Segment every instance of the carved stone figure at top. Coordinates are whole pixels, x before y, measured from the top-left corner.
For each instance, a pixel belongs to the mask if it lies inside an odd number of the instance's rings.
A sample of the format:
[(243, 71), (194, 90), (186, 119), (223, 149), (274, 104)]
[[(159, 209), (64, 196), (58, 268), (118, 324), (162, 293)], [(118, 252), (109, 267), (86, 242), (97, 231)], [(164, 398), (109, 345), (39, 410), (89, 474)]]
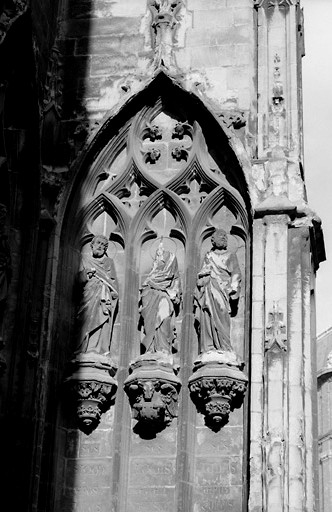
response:
[(175, 254), (164, 249), (162, 239), (156, 252), (152, 268), (142, 285), (140, 301), (141, 305), (140, 311), (144, 326), (145, 336), (141, 342), (147, 351), (151, 353), (160, 352), (171, 354), (174, 341), (176, 336), (174, 324), (175, 310), (180, 303), (181, 299), (181, 286), (178, 268), (178, 263)]
[(183, 0), (150, 0), (148, 4), (152, 15), (152, 26), (154, 33), (154, 47), (156, 53), (155, 60), (155, 67), (162, 65), (168, 68), (172, 66), (172, 50), (174, 42), (174, 30), (178, 22), (177, 16), (183, 4)]
[(195, 291), (195, 316), (198, 324), (199, 340), (199, 353), (205, 353), (210, 351), (229, 352), (233, 351), (230, 338), (230, 318), (239, 298), (241, 279), (241, 274), (238, 261), (236, 254), (231, 252), (227, 249), (228, 241), (226, 232), (221, 229), (217, 229), (211, 237), (212, 249), (206, 253), (202, 267), (198, 273), (196, 290)]
[(107, 256), (108, 239), (102, 235), (96, 235), (92, 240), (91, 244), (92, 254), (83, 255), (81, 267), (79, 274), (79, 282), (83, 288), (77, 318), (77, 334), (78, 338), (77, 343), (76, 353), (94, 352), (100, 354), (105, 354), (109, 352), (114, 321), (117, 313), (118, 297), (118, 288), (114, 265), (112, 259)]

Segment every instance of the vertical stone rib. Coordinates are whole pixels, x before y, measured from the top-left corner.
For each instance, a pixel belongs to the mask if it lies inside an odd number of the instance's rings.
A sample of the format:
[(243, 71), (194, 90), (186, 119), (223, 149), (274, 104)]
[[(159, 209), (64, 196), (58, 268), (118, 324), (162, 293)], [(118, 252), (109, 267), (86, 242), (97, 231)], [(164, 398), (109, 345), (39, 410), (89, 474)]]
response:
[(305, 491), (304, 484), (304, 439), (303, 380), (303, 346), (302, 331), (303, 327), (302, 322), (302, 274), (301, 263), (302, 237), (300, 229), (291, 229), (289, 237), (289, 339), (289, 372), (288, 376), (289, 388), (289, 417), (288, 421), (289, 439), (289, 466), (288, 483), (289, 505), (290, 511), (299, 512), (304, 510), (304, 495)]
[(287, 470), (286, 449), (286, 441), (287, 395), (287, 388), (284, 383), (286, 360), (285, 352), (278, 342), (278, 323), (270, 313), (276, 311), (284, 315), (287, 310), (287, 245), (288, 215), (271, 215), (264, 218), (266, 226), (265, 269), (265, 328), (270, 324), (272, 331), (272, 342), (266, 346), (264, 375), (265, 381), (264, 448), (265, 467), (263, 470), (266, 476), (266, 497), (263, 509), (273, 512), (279, 512), (287, 509), (287, 494), (285, 490), (285, 474)]
[[(304, 422), (305, 434), (304, 441), (306, 449), (305, 456), (305, 505), (308, 510), (315, 510), (315, 502), (314, 491), (315, 478), (313, 469), (317, 461), (314, 455), (313, 424), (313, 401), (317, 396), (317, 391), (313, 381), (315, 379), (315, 375), (312, 357), (311, 328), (311, 277), (310, 244), (309, 231), (308, 227), (301, 228), (302, 234), (302, 293), (303, 337), (304, 371), (303, 381), (304, 387), (304, 412), (305, 424)], [(314, 391), (315, 397), (312, 396)]]
[(137, 288), (137, 277), (135, 271), (135, 252), (133, 239), (128, 242), (129, 249), (127, 256), (127, 263), (126, 268), (128, 269), (124, 289), (127, 290), (127, 299), (124, 304), (121, 320), (120, 346), (123, 347), (121, 353), (120, 366), (117, 375), (119, 387), (115, 411), (114, 426), (114, 445), (115, 447), (113, 460), (112, 483), (112, 490), (113, 508), (118, 512), (125, 512), (127, 508), (128, 485), (129, 469), (129, 456), (131, 437), (131, 413), (127, 397), (124, 393), (123, 388), (123, 383), (126, 378), (130, 359), (133, 356), (132, 351), (138, 348), (133, 345), (134, 336), (132, 319), (136, 316)]
[(253, 229), (253, 244), (255, 248), (255, 257), (253, 258), (252, 275), (252, 334), (251, 357), (251, 380), (250, 409), (251, 413), (250, 436), (250, 484), (249, 507), (250, 511), (262, 510), (263, 496), (263, 479), (262, 446), (263, 434), (262, 430), (263, 424), (263, 381), (264, 355), (264, 341), (263, 337), (264, 327), (264, 267), (265, 263), (264, 244), (264, 232), (265, 228), (261, 220), (256, 220)]

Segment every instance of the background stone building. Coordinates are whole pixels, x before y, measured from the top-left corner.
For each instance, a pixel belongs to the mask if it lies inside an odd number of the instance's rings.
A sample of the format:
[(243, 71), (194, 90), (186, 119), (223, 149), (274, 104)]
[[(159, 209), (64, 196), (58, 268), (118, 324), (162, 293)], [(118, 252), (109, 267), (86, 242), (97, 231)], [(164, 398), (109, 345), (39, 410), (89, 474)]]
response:
[(332, 353), (332, 330), (331, 328), (317, 336), (317, 372), (318, 394), (318, 441), (319, 463), (319, 482), (320, 510), (323, 512), (330, 510), (332, 504), (331, 483), (332, 468), (331, 447), (331, 415), (331, 381), (332, 363), (331, 359)]
[(34, 1), (4, 0), (0, 5), (1, 115), (0, 159), (1, 247), (0, 287), (2, 456), (6, 470), (3, 482), (15, 510), (82, 512), (179, 511), (183, 512), (314, 510), (318, 509), (315, 346), (315, 274), (325, 255), (320, 222), (307, 204), (303, 170), (301, 60), (304, 53), (302, 10), (298, 0), (92, 0)]

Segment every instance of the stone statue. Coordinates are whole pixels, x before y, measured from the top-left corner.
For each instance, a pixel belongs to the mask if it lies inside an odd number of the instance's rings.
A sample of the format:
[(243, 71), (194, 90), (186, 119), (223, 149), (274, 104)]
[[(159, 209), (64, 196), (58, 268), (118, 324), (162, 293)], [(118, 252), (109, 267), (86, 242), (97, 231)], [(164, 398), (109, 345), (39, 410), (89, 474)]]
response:
[(142, 286), (140, 299), (141, 305), (140, 311), (144, 326), (145, 336), (142, 341), (142, 343), (148, 353), (162, 352), (167, 354), (171, 354), (176, 335), (174, 323), (175, 309), (180, 304), (181, 298), (181, 286), (177, 260), (175, 254), (164, 249), (162, 239), (155, 256), (152, 268)]
[(83, 288), (77, 318), (77, 327), (78, 341), (75, 354), (80, 353), (94, 352), (100, 354), (106, 354), (109, 352), (114, 321), (117, 313), (118, 297), (118, 288), (114, 265), (112, 259), (107, 256), (108, 240), (104, 235), (96, 235), (91, 242), (92, 255), (83, 255), (81, 269), (79, 273), (79, 281)]
[(212, 248), (205, 256), (202, 267), (198, 274), (194, 300), (195, 302), (195, 316), (198, 324), (199, 340), (199, 349), (200, 353), (205, 353), (210, 351), (229, 352), (233, 350), (231, 345), (230, 334), (230, 319), (232, 312), (232, 302), (234, 306), (239, 298), (241, 279), (241, 275), (237, 255), (227, 250), (227, 235), (225, 231), (221, 229), (217, 229), (211, 237)]

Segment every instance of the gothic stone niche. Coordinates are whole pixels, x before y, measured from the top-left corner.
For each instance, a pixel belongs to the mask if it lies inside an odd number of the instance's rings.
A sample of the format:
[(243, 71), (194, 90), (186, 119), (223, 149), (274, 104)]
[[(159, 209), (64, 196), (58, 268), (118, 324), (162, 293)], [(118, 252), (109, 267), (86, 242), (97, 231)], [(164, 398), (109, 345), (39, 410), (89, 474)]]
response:
[(241, 407), (248, 381), (243, 371), (244, 364), (233, 349), (231, 342), (231, 316), (236, 316), (241, 284), (241, 272), (236, 254), (228, 249), (228, 240), (226, 232), (222, 229), (216, 229), (211, 238), (212, 249), (206, 253), (201, 269), (198, 273), (194, 298), (195, 304), (195, 317), (199, 343), (199, 355), (194, 364), (194, 372), (188, 383), (192, 398), (199, 411), (205, 415), (206, 425), (216, 430), (228, 422), (230, 412), (236, 407)]
[(85, 432), (93, 430), (98, 425), (101, 414), (112, 402), (117, 388), (117, 384), (113, 377), (117, 371), (114, 363), (109, 356), (114, 321), (117, 314), (118, 298), (118, 287), (113, 260), (107, 255), (108, 239), (105, 235), (96, 235), (91, 242), (91, 254), (87, 253), (82, 255), (78, 278), (80, 289), (80, 297), (76, 320), (76, 344), (75, 357), (71, 362), (71, 375), (66, 381), (70, 386), (78, 403), (77, 415), (80, 428)]
[[(141, 284), (139, 304), (140, 322), (142, 332), (141, 347), (141, 355), (130, 366), (130, 375), (125, 382), (125, 389), (129, 397), (133, 413), (133, 417), (139, 421), (134, 430), (142, 435), (149, 435), (161, 430), (170, 423), (173, 418), (177, 416), (177, 409), (178, 395), (181, 384), (179, 379), (176, 375), (178, 369), (174, 363), (173, 354), (176, 350), (175, 346), (177, 337), (175, 318), (178, 314), (182, 296), (180, 278), (177, 258), (175, 252), (176, 245), (171, 238), (162, 236), (158, 239), (151, 270)], [(162, 211), (155, 217), (153, 225), (156, 229), (160, 228), (160, 220), (168, 218), (166, 212)], [(153, 249), (157, 243), (153, 243), (149, 250)]]

